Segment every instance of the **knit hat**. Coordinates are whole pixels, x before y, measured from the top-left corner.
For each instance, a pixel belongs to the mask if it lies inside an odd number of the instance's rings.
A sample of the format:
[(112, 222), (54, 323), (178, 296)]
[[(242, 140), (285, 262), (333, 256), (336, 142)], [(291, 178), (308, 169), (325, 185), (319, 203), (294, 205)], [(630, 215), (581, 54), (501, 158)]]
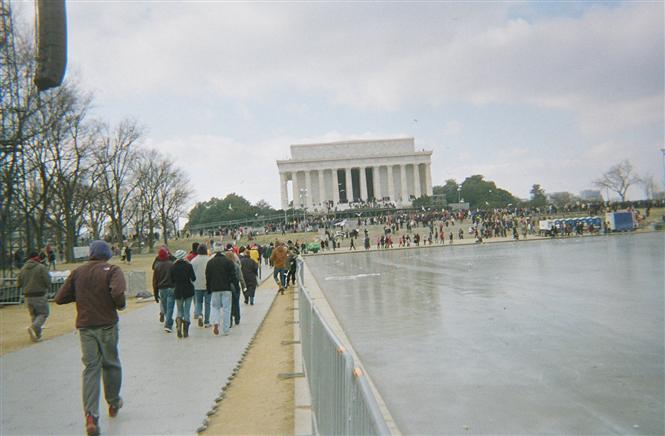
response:
[(177, 250), (174, 254), (175, 258), (178, 259), (182, 259), (185, 257), (186, 253), (184, 250)]
[(158, 252), (158, 260), (163, 261), (164, 261), (168, 260), (169, 256), (169, 253), (168, 248), (167, 248), (163, 246), (163, 247), (160, 248)]
[(112, 256), (112, 252), (109, 245), (105, 241), (101, 240), (95, 240), (90, 244), (89, 251), (89, 258), (92, 260), (109, 260)]

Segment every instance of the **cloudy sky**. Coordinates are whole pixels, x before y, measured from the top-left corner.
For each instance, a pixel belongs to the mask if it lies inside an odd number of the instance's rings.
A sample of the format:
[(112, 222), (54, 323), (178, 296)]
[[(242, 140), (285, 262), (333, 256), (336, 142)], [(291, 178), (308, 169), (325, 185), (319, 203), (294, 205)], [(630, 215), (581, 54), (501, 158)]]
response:
[[(289, 144), (368, 138), (414, 137), (418, 148), (433, 149), (432, 176), (434, 185), (478, 173), (524, 199), (533, 184), (538, 183), (548, 192), (567, 191), (575, 193), (592, 187), (592, 181), (623, 158), (631, 161), (640, 175), (652, 174), (662, 187), (664, 132), (664, 2), (367, 2), (267, 3), (200, 1), (113, 2), (68, 0), (69, 62), (68, 75), (82, 81), (85, 89), (94, 90), (97, 116), (113, 121), (135, 116), (147, 129), (145, 144), (174, 158), (190, 176), (197, 202), (236, 191), (253, 202), (263, 199), (279, 207), (279, 178), (275, 160), (289, 158)], [(643, 198), (641, 188), (630, 191), (630, 198)]]

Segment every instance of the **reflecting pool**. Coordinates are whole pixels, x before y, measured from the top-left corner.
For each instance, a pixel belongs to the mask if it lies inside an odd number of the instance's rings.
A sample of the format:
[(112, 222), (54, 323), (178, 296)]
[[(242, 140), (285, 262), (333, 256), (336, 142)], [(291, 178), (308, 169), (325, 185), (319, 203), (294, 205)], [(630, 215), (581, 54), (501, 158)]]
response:
[(665, 336), (664, 309), (665, 233), (650, 233), (554, 240), (429, 248), (308, 257), (306, 261), (403, 434), (664, 434), (665, 408)]

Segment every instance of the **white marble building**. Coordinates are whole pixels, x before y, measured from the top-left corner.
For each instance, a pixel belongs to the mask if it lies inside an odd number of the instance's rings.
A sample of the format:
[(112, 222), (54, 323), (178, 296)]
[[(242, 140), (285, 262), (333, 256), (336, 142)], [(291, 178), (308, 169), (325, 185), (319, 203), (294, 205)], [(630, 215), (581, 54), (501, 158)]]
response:
[[(432, 151), (415, 151), (414, 138), (398, 138), (394, 139), (347, 141), (327, 143), (291, 145), (291, 159), (277, 161), (280, 176), (281, 202), (282, 209), (303, 207), (309, 210), (323, 210), (336, 207), (345, 208), (350, 202), (388, 201), (400, 206), (409, 206), (413, 199), (426, 195), (432, 195), (431, 160)], [(291, 197), (289, 200), (288, 181), (292, 182)]]

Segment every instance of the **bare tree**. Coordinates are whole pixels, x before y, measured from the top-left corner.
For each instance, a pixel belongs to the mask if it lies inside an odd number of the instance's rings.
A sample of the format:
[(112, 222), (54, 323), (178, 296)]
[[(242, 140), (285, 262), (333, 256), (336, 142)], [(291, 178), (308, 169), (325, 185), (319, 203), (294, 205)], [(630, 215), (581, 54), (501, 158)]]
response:
[(617, 193), (622, 201), (625, 201), (626, 193), (630, 186), (639, 182), (640, 179), (634, 173), (634, 169), (632, 165), (627, 159), (610, 168), (601, 178), (594, 181), (593, 184), (598, 187), (607, 189)]
[[(18, 209), (17, 198), (22, 189), (26, 186), (24, 179), (28, 174), (25, 167), (24, 150), (25, 143), (31, 139), (33, 132), (31, 121), (38, 107), (38, 92), (31, 79), (36, 67), (34, 46), (27, 28), (16, 24), (15, 16), (9, 2), (2, 0), (0, 4), (0, 84), (0, 180), (2, 187), (0, 198), (0, 267), (5, 273), (5, 268), (11, 265), (9, 254), (11, 243), (16, 233), (20, 233), (21, 227), (25, 222)], [(31, 237), (26, 241), (30, 243)]]
[(117, 242), (122, 243), (124, 238), (124, 227), (131, 214), (127, 207), (136, 187), (134, 180), (135, 161), (137, 154), (137, 146), (143, 135), (143, 128), (134, 120), (126, 119), (119, 123), (112, 131), (108, 126), (104, 126), (100, 149), (97, 153), (97, 163), (106, 165), (99, 182), (102, 188), (101, 194), (105, 204), (107, 214), (111, 222), (111, 238)]
[(57, 200), (58, 216), (61, 222), (65, 255), (66, 261), (71, 261), (73, 257), (73, 249), (77, 242), (80, 231), (85, 221), (84, 217), (85, 213), (91, 206), (93, 195), (93, 187), (101, 175), (99, 164), (95, 161), (93, 152), (98, 134), (98, 125), (86, 122), (86, 118), (92, 101), (92, 97), (75, 89), (70, 89), (74, 101), (70, 114), (66, 117), (68, 130), (65, 138), (50, 148), (55, 166), (56, 182), (54, 192)]
[(192, 193), (189, 180), (185, 173), (179, 168), (169, 159), (164, 159), (160, 165), (160, 180), (159, 189), (157, 197), (157, 205), (160, 222), (162, 229), (164, 243), (168, 245), (168, 235), (171, 228), (177, 231), (177, 221), (180, 216), (184, 214), (184, 208)]
[(573, 205), (579, 199), (575, 195), (569, 192), (556, 192), (548, 194), (549, 201), (553, 204), (558, 208), (562, 208)]
[(110, 223), (110, 236), (122, 244), (126, 223), (132, 222), (141, 236), (147, 228), (152, 247), (156, 227), (162, 225), (166, 237), (173, 222), (180, 214), (190, 194), (186, 178), (173, 162), (164, 159), (154, 151), (140, 156), (138, 146), (144, 131), (135, 120), (125, 120), (112, 128), (106, 123), (95, 123), (88, 120), (92, 98), (70, 83), (51, 91), (39, 93), (33, 81), (37, 64), (32, 32), (22, 23), (16, 27), (9, 0), (0, 0), (0, 266), (3, 276), (11, 263), (11, 251), (20, 247), (26, 252), (54, 238), (60, 247), (64, 245), (67, 260), (71, 260), (83, 226), (87, 225), (93, 238), (97, 239), (103, 236), (105, 224)]
[(57, 219), (53, 219), (54, 211), (58, 206), (54, 201), (56, 198), (54, 190), (59, 186), (57, 174), (57, 168), (59, 163), (68, 158), (69, 153), (61, 153), (69, 131), (72, 120), (71, 115), (78, 99), (77, 90), (71, 85), (66, 85), (53, 91), (39, 95), (39, 103), (37, 112), (32, 119), (32, 123), (35, 133), (31, 140), (26, 143), (25, 152), (26, 161), (29, 165), (27, 174), (32, 182), (32, 196), (26, 197), (30, 201), (25, 205), (26, 211), (26, 224), (33, 223), (36, 246), (41, 247), (55, 235), (62, 235)]
[(87, 226), (91, 239), (96, 240), (102, 238), (104, 226), (108, 221), (108, 217), (105, 206), (105, 197), (102, 191), (99, 187), (93, 186), (88, 193), (89, 197), (90, 205), (87, 210), (85, 216), (85, 225)]
[(159, 221), (159, 216), (157, 208), (157, 199), (164, 177), (162, 173), (167, 168), (161, 164), (162, 159), (158, 152), (154, 150), (146, 150), (140, 154), (136, 171), (136, 203), (137, 213), (134, 220), (137, 228), (137, 234), (141, 240), (146, 232), (148, 246), (151, 251), (154, 247), (155, 237), (155, 230)]
[(647, 174), (639, 178), (639, 183), (641, 186), (646, 199), (653, 199), (654, 195), (657, 190), (657, 184), (655, 178), (652, 174)]

